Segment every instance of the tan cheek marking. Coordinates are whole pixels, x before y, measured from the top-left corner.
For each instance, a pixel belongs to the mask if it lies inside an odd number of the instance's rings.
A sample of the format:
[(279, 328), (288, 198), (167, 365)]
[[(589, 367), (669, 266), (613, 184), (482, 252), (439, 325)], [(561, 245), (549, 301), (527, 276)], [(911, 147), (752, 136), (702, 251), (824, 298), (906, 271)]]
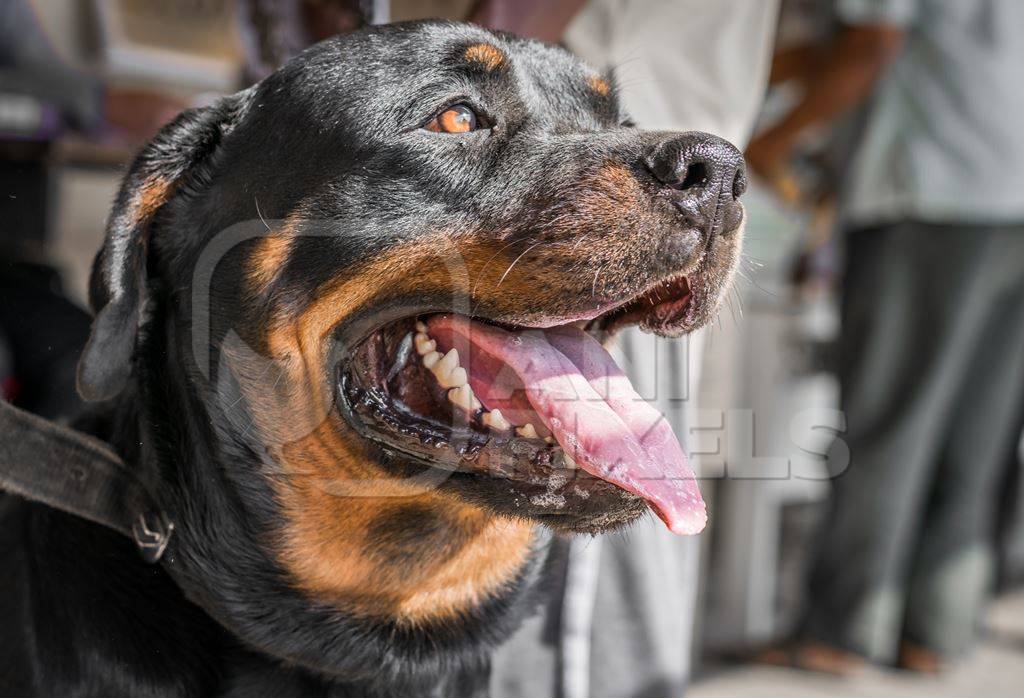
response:
[(436, 569), (418, 588), (410, 589), (400, 598), (397, 609), (400, 616), (413, 621), (426, 619), (436, 615), (451, 616), (470, 605), (479, 604), (513, 578), (525, 562), (530, 550), (534, 531), (533, 525), (525, 521), (491, 517), (479, 535), (470, 544), (463, 546), (459, 554)]
[(322, 393), (325, 383), (323, 359), (328, 348), (329, 336), (334, 327), (354, 310), (371, 300), (389, 293), (397, 293), (414, 285), (429, 285), (429, 269), (432, 265), (426, 263), (433, 255), (428, 254), (429, 242), (402, 247), (349, 272), (317, 293), (317, 297), (297, 318), (277, 317), (268, 333), (268, 344), (274, 357), (289, 369), (289, 382), (296, 385), (305, 385), (315, 405), (329, 405), (330, 399)]
[[(466, 287), (480, 253), (471, 248), (457, 249), (452, 236), (442, 233), (427, 236), (379, 255), (361, 266), (345, 271), (343, 275), (318, 291), (316, 298), (297, 318), (279, 315), (272, 320), (267, 332), (267, 342), (275, 368), (274, 382), (278, 385), (276, 392), (290, 392), (302, 397), (304, 404), (292, 406), (290, 424), (270, 426), (273, 429), (287, 429), (289, 434), (308, 432), (324, 421), (332, 404), (330, 377), (325, 375), (324, 361), (333, 329), (356, 309), (372, 300), (435, 288), (449, 290), (455, 285)], [(453, 255), (460, 261), (450, 268), (443, 262)], [(292, 439), (278, 435), (278, 443)], [(294, 405), (294, 395), (284, 400)], [(265, 383), (267, 373), (262, 374)]]
[(666, 220), (655, 199), (640, 183), (630, 168), (614, 161), (607, 161), (596, 169), (580, 176), (569, 189), (551, 194), (560, 203), (547, 213), (547, 224), (541, 226), (544, 241), (550, 243), (537, 246), (530, 254), (530, 258), (518, 264), (499, 289), (503, 292), (515, 291), (520, 303), (528, 303), (531, 308), (542, 302), (544, 307), (555, 307), (569, 296), (588, 297), (605, 292), (618, 293), (626, 289), (623, 285), (650, 253), (651, 233), (665, 227)]
[(484, 43), (479, 43), (467, 47), (464, 53), (464, 58), (469, 62), (479, 64), (488, 70), (494, 70), (502, 66), (506, 61), (505, 55), (496, 47), (490, 44)]
[(576, 194), (567, 200), (572, 215), (561, 215), (553, 227), (553, 234), (570, 239), (596, 228), (608, 230), (613, 234), (588, 237), (588, 251), (596, 258), (609, 258), (618, 254), (627, 254), (637, 243), (636, 236), (628, 231), (645, 230), (658, 223), (656, 219), (645, 220), (649, 214), (649, 208), (642, 203), (650, 199), (628, 168), (618, 163), (609, 162), (601, 166), (593, 175), (583, 178), (578, 184)]
[[(360, 458), (342, 436), (344, 425), (329, 422), (308, 438), (284, 448), (282, 459), (290, 484), (277, 490), (287, 519), (280, 547), (284, 562), (300, 589), (319, 599), (327, 599), (365, 614), (395, 616), (410, 623), (451, 616), (489, 597), (515, 576), (529, 554), (534, 527), (529, 522), (497, 518), (436, 492), (418, 492), (397, 480), (388, 478), (373, 464)], [(367, 527), (389, 508), (411, 501), (458, 519), (461, 527), (473, 534), (453, 555), (433, 555), (431, 549), (420, 549), (416, 560), (399, 567), (380, 560), (366, 537)], [(364, 477), (358, 496), (344, 496), (351, 477)], [(333, 491), (332, 484), (340, 484), (340, 491)]]
[[(331, 379), (322, 372), (331, 330), (358, 306), (386, 294), (426, 288), (451, 288), (453, 278), (438, 260), (453, 243), (450, 236), (440, 235), (398, 248), (350, 271), (317, 294), (317, 298), (298, 318), (277, 317), (267, 335), (273, 358), (273, 369), (246, 370), (239, 356), (229, 360), (246, 396), (260, 433), (283, 473), (271, 479), (285, 519), (277, 546), (284, 564), (299, 588), (314, 597), (369, 614), (395, 616), (409, 623), (451, 616), (495, 593), (517, 573), (528, 556), (534, 531), (532, 523), (499, 518), (434, 491), (426, 491), (386, 475), (362, 450), (361, 441), (331, 408)], [(365, 529), (386, 508), (410, 500), (457, 518), (474, 535), (453, 554), (436, 557), (427, 549), (413, 571), (384, 564), (368, 548)], [(471, 251), (466, 266), (476, 264)]]
[(610, 91), (610, 86), (608, 82), (599, 76), (594, 75), (588, 76), (587, 81), (588, 85), (592, 91), (602, 96), (607, 96)]

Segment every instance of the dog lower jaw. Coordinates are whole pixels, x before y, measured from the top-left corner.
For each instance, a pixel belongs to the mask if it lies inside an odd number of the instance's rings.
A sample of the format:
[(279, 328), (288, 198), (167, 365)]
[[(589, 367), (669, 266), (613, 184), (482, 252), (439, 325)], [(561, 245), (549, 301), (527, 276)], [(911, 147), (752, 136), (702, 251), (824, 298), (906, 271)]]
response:
[[(642, 499), (583, 471), (565, 467), (558, 445), (545, 440), (518, 436), (512, 431), (488, 434), (465, 423), (458, 425), (426, 419), (410, 413), (404, 405), (396, 406), (384, 390), (362, 388), (348, 375), (342, 374), (340, 386), (346, 398), (340, 401), (350, 410), (348, 420), (371, 445), (374, 456), (396, 480), (425, 488), (436, 488), (460, 500), (502, 517), (530, 521), (563, 534), (596, 534), (625, 526), (649, 512)], [(439, 459), (439, 454), (447, 451), (455, 455), (452, 459)]]

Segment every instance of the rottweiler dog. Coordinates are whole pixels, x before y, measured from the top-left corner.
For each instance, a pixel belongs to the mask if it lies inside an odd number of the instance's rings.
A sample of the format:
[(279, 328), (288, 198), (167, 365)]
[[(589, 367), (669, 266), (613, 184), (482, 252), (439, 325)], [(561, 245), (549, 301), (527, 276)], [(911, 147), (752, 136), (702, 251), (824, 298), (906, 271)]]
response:
[(695, 533), (705, 525), (704, 504), (679, 442), (617, 368), (602, 343), (630, 324), (667, 336), (691, 331), (712, 317), (738, 262), (744, 214), (738, 198), (746, 186), (742, 157), (730, 144), (704, 133), (641, 132), (622, 113), (614, 82), (559, 48), (452, 22), (423, 22), (374, 27), (318, 44), (254, 87), (177, 117), (140, 152), (123, 181), (91, 279), (92, 333), (79, 367), (79, 391), (95, 405), (77, 426), (107, 441), (154, 489), (177, 527), (160, 564), (145, 564), (128, 539), (68, 515), (13, 499), (4, 501), (0, 658), (6, 696), (349, 696), (475, 695), (487, 692), (488, 655), (540, 601), (553, 537), (610, 530), (652, 511), (677, 533)]

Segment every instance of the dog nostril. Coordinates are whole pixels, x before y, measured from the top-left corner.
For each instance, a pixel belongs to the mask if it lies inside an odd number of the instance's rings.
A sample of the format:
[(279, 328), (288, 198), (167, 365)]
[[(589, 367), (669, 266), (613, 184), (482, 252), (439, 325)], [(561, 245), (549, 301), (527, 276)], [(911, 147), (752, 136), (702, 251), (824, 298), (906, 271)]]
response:
[(673, 188), (684, 191), (696, 187), (701, 187), (707, 184), (708, 178), (708, 171), (704, 162), (696, 162), (688, 165), (683, 180)]
[(741, 165), (737, 170), (732, 183), (732, 194), (734, 199), (738, 199), (747, 191), (747, 180), (744, 167)]
[(698, 132), (675, 134), (654, 144), (641, 161), (675, 206), (696, 220), (718, 215), (723, 199), (735, 201), (746, 191), (748, 184), (743, 157), (735, 147), (718, 137)]

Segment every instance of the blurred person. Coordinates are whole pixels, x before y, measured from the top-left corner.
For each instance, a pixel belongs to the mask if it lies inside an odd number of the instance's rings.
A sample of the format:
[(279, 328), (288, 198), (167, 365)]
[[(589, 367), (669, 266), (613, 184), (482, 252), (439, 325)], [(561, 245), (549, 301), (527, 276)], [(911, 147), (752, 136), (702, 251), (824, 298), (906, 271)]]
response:
[[(699, 540), (674, 537), (655, 521), (643, 520), (622, 534), (572, 542), (565, 574), (565, 590), (542, 617), (533, 619), (496, 655), (492, 688), (497, 696), (680, 696), (689, 680), (698, 576)], [(739, 0), (659, 2), (636, 0), (504, 1), (477, 2), (469, 21), (551, 42), (559, 40), (598, 69), (614, 69), (624, 107), (641, 128), (708, 131), (742, 147), (747, 141), (761, 107), (767, 80), (772, 42), (777, 21), (778, 3)], [(623, 332), (617, 340), (623, 366), (635, 384), (655, 387), (652, 402), (684, 440), (701, 367), (701, 335), (677, 342), (658, 342), (634, 329)]]
[(845, 674), (863, 658), (934, 673), (969, 648), (993, 582), (999, 502), (1024, 419), (1024, 115), (1024, 94), (1019, 88), (1024, 62), (1024, 4), (1016, 0), (837, 0), (843, 28), (830, 45), (798, 47), (777, 56), (774, 77), (800, 80), (805, 92), (796, 107), (751, 144), (746, 155), (753, 170), (776, 180), (807, 132), (864, 105), (863, 121), (843, 187), (840, 215), (846, 246), (839, 375), (850, 460), (847, 470), (835, 474), (830, 513), (810, 580), (805, 637), (785, 660), (807, 667)]
[(5, 118), (19, 113), (23, 118), (0, 119), (0, 278), (0, 344), (7, 359), (0, 367), (1, 397), (49, 418), (71, 416), (81, 405), (74, 386), (75, 366), (89, 329), (89, 315), (65, 298), (60, 273), (49, 263), (47, 241), (48, 222), (54, 207), (49, 156), (52, 143), (66, 132), (77, 131), (98, 139), (113, 134), (134, 143), (141, 143), (184, 106), (175, 100), (149, 91), (108, 88), (99, 78), (68, 66), (52, 48), (29, 0), (6, 0), (0, 6), (0, 98)]

